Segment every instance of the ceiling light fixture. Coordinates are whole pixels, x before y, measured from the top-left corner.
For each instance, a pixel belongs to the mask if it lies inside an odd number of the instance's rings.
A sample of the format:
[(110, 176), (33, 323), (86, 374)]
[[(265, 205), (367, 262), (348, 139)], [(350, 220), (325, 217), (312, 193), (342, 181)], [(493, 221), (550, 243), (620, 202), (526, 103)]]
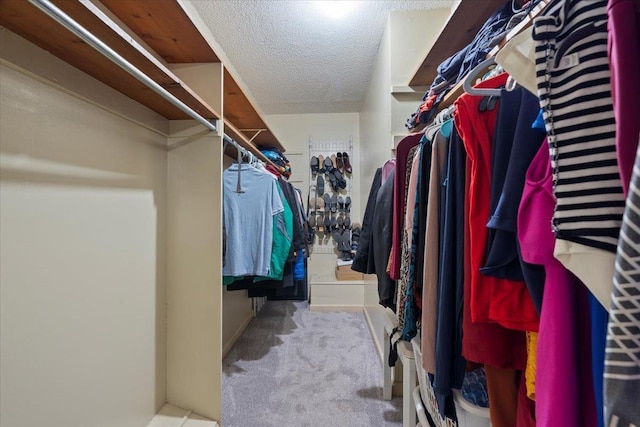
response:
[(317, 11), (325, 15), (330, 18), (338, 20), (344, 18), (356, 9), (358, 1), (342, 0), (318, 0), (312, 2), (314, 5)]

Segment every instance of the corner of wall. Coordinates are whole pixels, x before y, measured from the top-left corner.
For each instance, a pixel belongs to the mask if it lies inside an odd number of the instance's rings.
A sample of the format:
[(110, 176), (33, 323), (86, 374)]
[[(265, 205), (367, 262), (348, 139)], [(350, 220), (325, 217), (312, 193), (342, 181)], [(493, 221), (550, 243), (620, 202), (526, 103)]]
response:
[[(188, 409), (214, 420), (221, 419), (221, 393), (223, 333), (222, 322), (222, 176), (223, 170), (222, 137), (212, 132), (202, 133), (202, 127), (191, 121), (171, 121), (171, 147), (177, 147), (169, 152), (168, 171), (168, 192), (167, 315), (167, 402), (176, 406)], [(188, 67), (179, 67), (175, 72), (191, 86), (205, 85), (204, 100), (214, 108), (222, 108), (222, 64), (198, 64)]]

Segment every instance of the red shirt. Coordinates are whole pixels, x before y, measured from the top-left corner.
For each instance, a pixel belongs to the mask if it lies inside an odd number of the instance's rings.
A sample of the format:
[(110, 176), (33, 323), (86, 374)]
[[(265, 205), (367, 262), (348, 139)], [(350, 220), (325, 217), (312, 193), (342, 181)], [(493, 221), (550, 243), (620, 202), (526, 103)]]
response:
[[(471, 255), (469, 237), (470, 232), (469, 221), (469, 199), (468, 196), (465, 200), (464, 227), (464, 282), (463, 315), (462, 354), (466, 360), (502, 368), (524, 369), (526, 364), (526, 350), (525, 333), (507, 329), (497, 324), (485, 323), (474, 323), (471, 319), (471, 306), (470, 302), (471, 286)], [(465, 194), (470, 194), (471, 160), (467, 158)]]
[[(471, 321), (476, 322), (494, 322), (511, 329), (537, 331), (539, 322), (537, 313), (524, 282), (509, 280), (481, 275), (480, 269), (484, 264), (486, 250), (487, 232), (486, 224), (490, 214), (491, 168), (491, 154), (493, 137), (498, 111), (498, 105), (492, 110), (479, 111), (479, 106), (484, 97), (465, 94), (455, 101), (456, 109), (454, 115), (455, 124), (464, 143), (471, 166), (470, 188), (467, 194), (469, 201), (469, 234), (468, 239), (470, 243), (470, 299)], [(499, 88), (506, 83), (507, 75), (504, 73), (479, 84), (478, 88)]]

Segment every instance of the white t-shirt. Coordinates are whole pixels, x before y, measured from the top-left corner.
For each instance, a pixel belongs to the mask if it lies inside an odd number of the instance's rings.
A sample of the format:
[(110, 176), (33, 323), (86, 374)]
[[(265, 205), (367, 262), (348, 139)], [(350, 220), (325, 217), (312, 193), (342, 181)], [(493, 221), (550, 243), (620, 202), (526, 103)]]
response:
[(223, 211), (226, 234), (226, 248), (225, 263), (223, 270), (223, 276), (268, 276), (271, 256), (273, 229), (273, 216), (283, 211), (284, 207), (277, 188), (277, 180), (271, 175), (257, 170), (253, 167), (245, 164), (241, 165), (241, 181), (242, 193), (236, 193), (239, 164), (234, 164), (223, 172)]

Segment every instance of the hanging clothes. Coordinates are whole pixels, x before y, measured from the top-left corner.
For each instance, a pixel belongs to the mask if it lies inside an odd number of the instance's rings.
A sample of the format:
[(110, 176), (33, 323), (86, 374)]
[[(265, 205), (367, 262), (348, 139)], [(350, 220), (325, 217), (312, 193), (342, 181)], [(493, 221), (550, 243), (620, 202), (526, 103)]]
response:
[(640, 177), (633, 170), (634, 164), (637, 171), (640, 166), (640, 154), (637, 150), (640, 139), (640, 97), (638, 97), (640, 81), (640, 2), (628, 0), (610, 0), (608, 4), (609, 54), (612, 76), (611, 82), (614, 112), (616, 119), (616, 138), (617, 156), (626, 197), (626, 206), (617, 250), (616, 267), (607, 335), (604, 380), (604, 417), (606, 426), (628, 427), (632, 425), (640, 425), (640, 408), (635, 399), (640, 393), (640, 288), (637, 278), (640, 273), (640, 266), (635, 262), (640, 256), (640, 236), (636, 229), (639, 221), (637, 214), (640, 204)]
[[(409, 150), (406, 161), (404, 187), (400, 191), (404, 193), (403, 201), (400, 212), (394, 211), (394, 225), (398, 223), (402, 226), (399, 232), (402, 238), (401, 243), (400, 250), (398, 254), (400, 262), (400, 275), (398, 280), (397, 293), (397, 329), (401, 332), (402, 339), (409, 341), (410, 337), (402, 334), (404, 325), (407, 294), (409, 283), (411, 252), (408, 233), (405, 227), (406, 214), (408, 209), (414, 210), (414, 203), (412, 202), (410, 207), (407, 206), (408, 197), (412, 188), (409, 184), (414, 157), (418, 151), (418, 145), (415, 145)], [(397, 219), (396, 214), (397, 212), (401, 217)], [(395, 177), (397, 182), (398, 175), (396, 173)], [(415, 198), (415, 191), (412, 193)]]
[[(488, 196), (491, 188), (491, 148), (499, 107), (491, 110), (478, 111), (483, 97), (465, 94), (456, 101), (455, 124), (462, 138), (472, 166), (470, 196), (470, 220), (471, 272), (471, 293), (470, 298), (472, 322), (495, 322), (509, 328), (524, 330), (536, 330), (538, 321), (537, 314), (524, 283), (500, 278), (485, 276), (480, 272), (485, 256), (488, 231), (485, 224), (490, 212), (490, 200)], [(494, 88), (503, 86), (508, 78), (504, 73), (479, 84), (478, 87)]]
[(548, 143), (544, 140), (526, 173), (526, 180), (518, 216), (518, 236), (524, 261), (543, 266), (545, 273), (544, 293), (538, 338), (536, 384), (536, 417), (539, 427), (549, 427), (559, 425), (570, 427), (596, 427), (596, 413), (591, 365), (590, 330), (588, 326), (590, 322), (586, 289), (577, 277), (564, 267), (553, 255), (555, 239), (551, 225), (555, 201), (552, 191), (552, 170), (550, 165)]
[(606, 357), (604, 379), (604, 397), (606, 425), (626, 427), (633, 425), (640, 425), (640, 407), (637, 403), (637, 397), (640, 393), (640, 286), (637, 278), (640, 273), (640, 267), (637, 261), (640, 257), (640, 234), (637, 227), (639, 222), (638, 213), (640, 209), (640, 149), (636, 156), (635, 170), (632, 179), (624, 217), (617, 257), (616, 270), (606, 345)]
[[(249, 165), (235, 163), (223, 172), (223, 217), (226, 234), (226, 252), (223, 276), (269, 276), (272, 249), (274, 216), (284, 211), (284, 207), (278, 191), (276, 179), (268, 176)], [(236, 192), (237, 186), (237, 177), (239, 169), (242, 175), (242, 192)]]
[(422, 185), (428, 185), (428, 182), (422, 184), (421, 169), (423, 156), (430, 156), (431, 150), (423, 150), (423, 144), (416, 145), (416, 151), (412, 161), (410, 178), (408, 183), (409, 187), (407, 198), (408, 205), (405, 220), (405, 232), (407, 235), (407, 244), (409, 252), (408, 257), (409, 265), (407, 275), (407, 281), (405, 298), (404, 321), (403, 319), (401, 334), (404, 340), (410, 341), (417, 333), (417, 324), (420, 313), (415, 301), (416, 277), (416, 265), (418, 250), (418, 216), (420, 204), (420, 194)]
[(424, 263), (425, 267), (423, 277), (422, 328), (422, 361), (424, 369), (433, 375), (436, 368), (435, 355), (437, 320), (438, 293), (440, 255), (440, 202), (446, 156), (448, 151), (448, 138), (441, 132), (437, 132), (431, 147), (432, 152), (427, 205), (427, 212), (425, 236)]
[(395, 313), (396, 309), (396, 290), (395, 281), (391, 279), (387, 271), (387, 266), (391, 249), (393, 209), (393, 190), (395, 173), (394, 168), (395, 162), (387, 161), (385, 165), (387, 172), (386, 179), (382, 185), (383, 168), (378, 168), (374, 176), (365, 210), (359, 244), (351, 269), (366, 274), (376, 274), (378, 279), (378, 288), (379, 302), (382, 306), (391, 308)]
[(386, 269), (391, 251), (393, 204), (393, 195), (395, 170), (391, 169), (388, 174), (377, 193), (375, 209), (373, 216), (372, 227), (373, 232), (371, 245), (374, 259), (375, 274), (377, 274), (379, 302), (382, 306), (389, 308), (396, 312), (396, 283), (389, 275)]
[(441, 235), (439, 277), (438, 283), (436, 336), (435, 345), (435, 358), (436, 364), (433, 385), (439, 407), (446, 408), (453, 405), (452, 398), (452, 389), (462, 387), (467, 362), (462, 355), (462, 326), (464, 287), (464, 267), (459, 261), (464, 258), (464, 221), (466, 154), (463, 142), (454, 128), (448, 147), (446, 174), (442, 182), (443, 220), (441, 224)]
[(285, 196), (281, 185), (278, 183), (277, 187), (278, 193), (283, 205), (283, 211), (276, 214), (273, 218), (272, 248), (269, 272), (267, 276), (256, 278), (255, 282), (269, 279), (274, 280), (282, 280), (285, 266), (291, 250), (293, 238), (293, 211), (289, 202)]
[(389, 264), (389, 271), (390, 277), (394, 280), (400, 279), (400, 269), (402, 249), (402, 231), (404, 223), (406, 196), (406, 182), (407, 160), (410, 150), (418, 144), (421, 138), (421, 134), (416, 134), (410, 135), (401, 140), (396, 148), (396, 169), (394, 181), (394, 200), (393, 223), (393, 233), (392, 246)]
[(414, 261), (415, 265), (414, 302), (417, 309), (417, 320), (421, 322), (422, 308), (423, 279), (425, 270), (426, 231), (428, 200), (431, 183), (430, 182), (432, 153), (432, 141), (425, 135), (420, 142), (423, 146), (423, 152), (419, 167), (419, 188), (417, 194), (417, 210), (414, 225), (416, 252), (416, 256)]
[(615, 122), (611, 97), (610, 72), (607, 54), (607, 27), (606, 0), (581, 1), (577, 0), (553, 0), (543, 15), (534, 21), (532, 36), (536, 45), (536, 68), (540, 104), (544, 111), (553, 171), (553, 189), (557, 204), (554, 214), (553, 225), (557, 238), (555, 252), (557, 258), (584, 282), (606, 309), (610, 307), (611, 279), (614, 272), (615, 254), (624, 206), (624, 197), (618, 169), (615, 140)]
[(358, 248), (354, 257), (351, 269), (366, 274), (372, 274), (376, 273), (376, 267), (374, 261), (374, 252), (372, 248), (373, 230), (372, 225), (374, 213), (376, 210), (376, 202), (378, 191), (381, 185), (382, 168), (378, 168), (375, 172), (369, 195), (365, 209), (360, 237), (358, 244)]
[[(487, 231), (485, 226), (489, 213), (489, 165), (493, 132), (498, 110), (478, 110), (482, 98), (464, 95), (456, 101), (454, 117), (456, 128), (463, 140), (467, 155), (465, 179), (465, 193), (464, 222), (464, 287), (462, 353), (466, 360), (484, 364), (486, 368), (492, 426), (501, 427), (510, 427), (514, 425), (517, 411), (518, 387), (516, 380), (516, 370), (523, 370), (526, 365), (526, 350), (525, 333), (508, 329), (496, 323), (489, 323), (489, 309), (493, 293), (491, 288), (502, 279), (482, 276), (479, 270), (483, 261)], [(498, 300), (513, 308), (509, 312), (516, 313), (519, 299), (524, 296), (515, 282), (504, 285), (502, 291), (508, 296)], [(497, 88), (506, 82), (506, 75), (500, 75), (479, 84), (478, 87)]]
[(616, 119), (616, 144), (617, 156), (623, 188), (626, 196), (629, 188), (640, 135), (640, 95), (640, 36), (640, 3), (634, 4), (633, 0), (609, 0), (607, 5), (608, 23), (608, 53), (611, 71), (611, 89), (614, 112)]
[[(464, 78), (469, 71), (483, 60), (491, 50), (504, 36), (507, 28), (515, 25), (524, 18), (526, 14), (520, 14), (516, 21), (510, 22), (514, 15), (511, 1), (506, 1), (504, 5), (488, 18), (475, 36), (471, 43), (441, 63), (437, 69), (438, 74), (422, 99), (423, 103), (416, 112), (411, 115), (405, 126), (410, 130), (422, 123), (427, 123), (432, 120), (438, 106), (451, 87)], [(539, 0), (532, 0), (533, 4)]]

